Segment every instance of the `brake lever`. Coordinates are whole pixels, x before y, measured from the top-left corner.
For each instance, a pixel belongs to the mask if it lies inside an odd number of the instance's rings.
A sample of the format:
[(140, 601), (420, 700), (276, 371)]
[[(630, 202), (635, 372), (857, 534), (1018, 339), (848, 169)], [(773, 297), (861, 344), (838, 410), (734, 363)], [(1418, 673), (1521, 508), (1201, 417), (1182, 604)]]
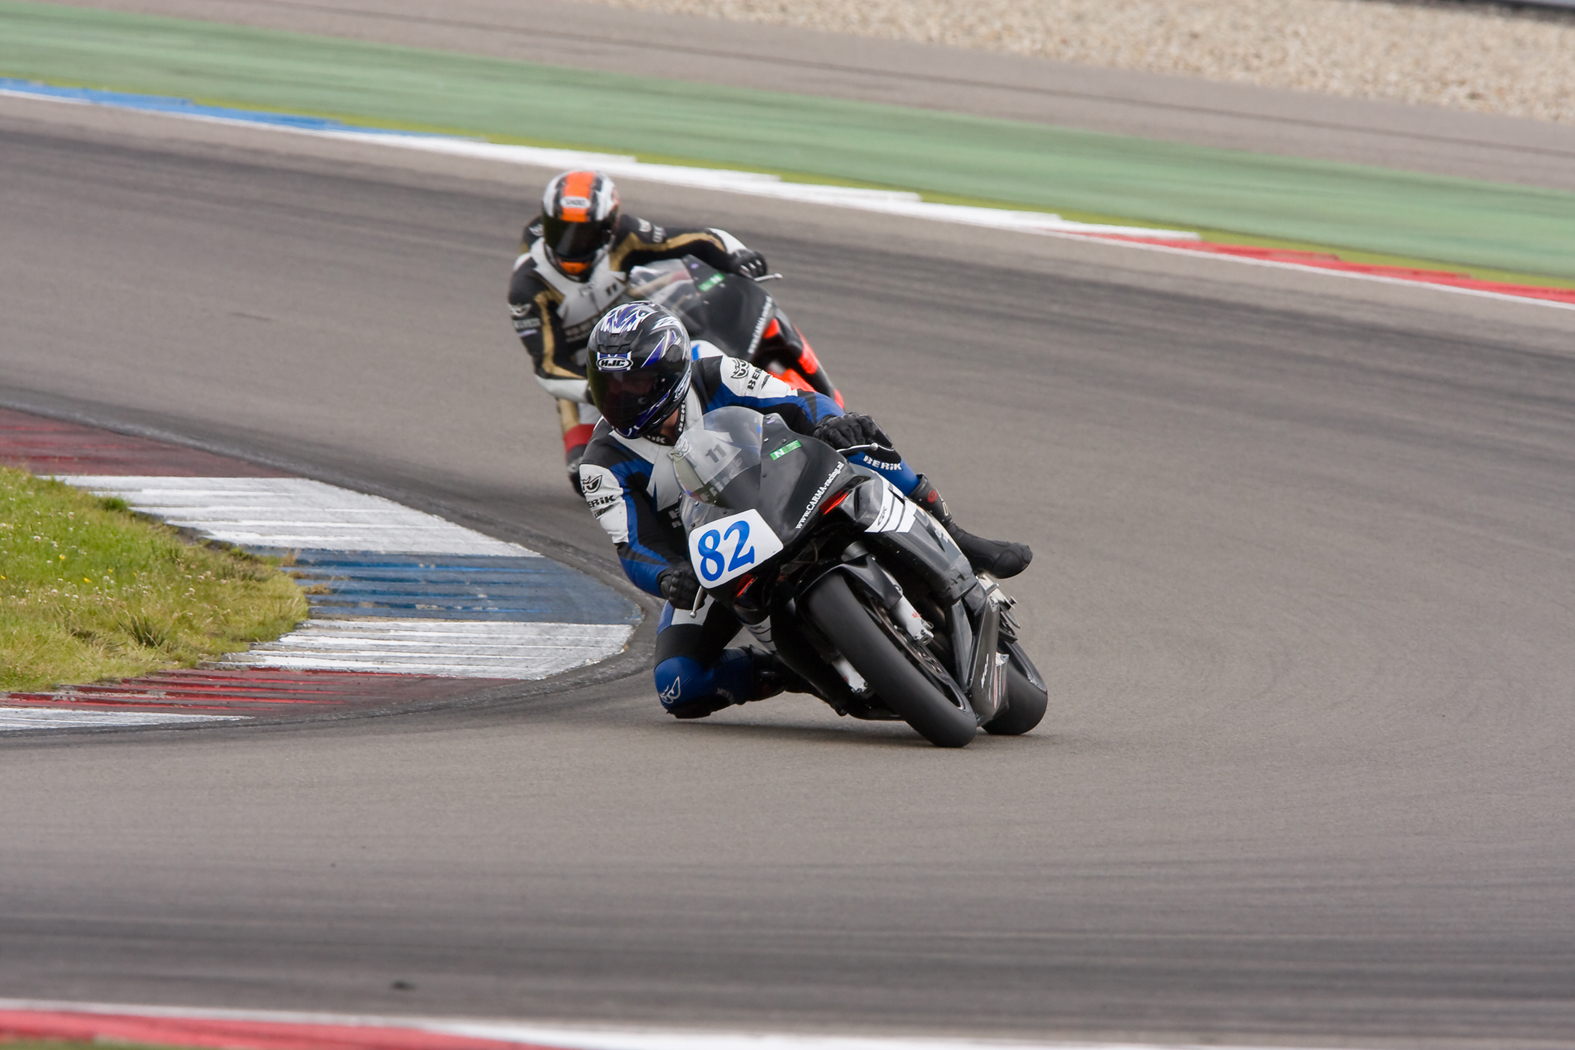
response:
[(768, 281), (785, 279), (785, 274), (779, 273), (769, 273), (752, 279), (757, 283), (763, 283)]
[(846, 457), (853, 455), (872, 453), (882, 453), (895, 454), (896, 449), (874, 442), (848, 446), (838, 450)]

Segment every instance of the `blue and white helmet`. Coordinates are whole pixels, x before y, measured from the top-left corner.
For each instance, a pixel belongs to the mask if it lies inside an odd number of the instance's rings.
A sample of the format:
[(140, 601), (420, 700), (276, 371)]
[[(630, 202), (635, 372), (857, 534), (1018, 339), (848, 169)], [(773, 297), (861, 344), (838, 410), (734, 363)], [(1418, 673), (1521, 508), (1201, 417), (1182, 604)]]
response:
[(603, 316), (590, 335), (587, 346), (587, 379), (591, 399), (612, 428), (626, 438), (652, 435), (681, 403), (691, 384), (691, 340), (679, 318), (660, 305), (645, 300), (618, 306)]

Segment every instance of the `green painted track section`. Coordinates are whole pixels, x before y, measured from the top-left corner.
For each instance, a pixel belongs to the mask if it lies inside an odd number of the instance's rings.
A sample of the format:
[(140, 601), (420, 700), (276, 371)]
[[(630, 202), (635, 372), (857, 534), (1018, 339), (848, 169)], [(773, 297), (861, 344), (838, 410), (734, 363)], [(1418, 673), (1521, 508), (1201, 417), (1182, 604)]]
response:
[(901, 107), (607, 74), (552, 66), (193, 21), (0, 0), (0, 76), (187, 98), (252, 108), (332, 116), (363, 123), (485, 136), (497, 140), (631, 153), (647, 160), (673, 160), (907, 189), (931, 195), (1129, 219), (1502, 271), (1575, 279), (1575, 193), (1179, 144)]

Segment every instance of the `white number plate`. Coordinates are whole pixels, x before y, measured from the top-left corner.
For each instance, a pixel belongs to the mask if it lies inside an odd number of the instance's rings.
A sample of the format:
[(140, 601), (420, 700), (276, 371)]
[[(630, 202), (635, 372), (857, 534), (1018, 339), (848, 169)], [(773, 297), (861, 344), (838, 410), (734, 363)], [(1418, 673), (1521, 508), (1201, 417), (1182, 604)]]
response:
[(757, 511), (750, 510), (708, 523), (690, 534), (689, 545), (692, 564), (703, 587), (712, 588), (753, 569), (784, 549), (782, 543)]

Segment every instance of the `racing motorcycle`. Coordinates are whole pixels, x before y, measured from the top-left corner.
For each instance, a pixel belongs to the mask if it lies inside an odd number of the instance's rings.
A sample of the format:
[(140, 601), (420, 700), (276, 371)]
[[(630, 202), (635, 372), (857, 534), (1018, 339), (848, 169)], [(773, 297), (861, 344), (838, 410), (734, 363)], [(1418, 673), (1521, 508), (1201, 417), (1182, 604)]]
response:
[(815, 438), (796, 433), (775, 415), (733, 405), (713, 410), (683, 434), (669, 454), (683, 494), (679, 503), (691, 561), (706, 596), (724, 604), (839, 714), (865, 719), (904, 721), (936, 746), (961, 747), (972, 741), (978, 728), (1003, 736), (1025, 733), (1041, 721), (1048, 703), (1045, 682), (1021, 646), (1010, 600), (991, 576), (974, 574), (965, 557), (938, 522), (878, 473)]
[(806, 340), (802, 355), (787, 339), (788, 332), (800, 335), (760, 282), (781, 277), (773, 274), (757, 280), (718, 271), (693, 256), (666, 260), (632, 268), (622, 301), (652, 300), (673, 312), (685, 326), (700, 354), (715, 353), (747, 360), (798, 389), (830, 396), (842, 407), (843, 399)]

